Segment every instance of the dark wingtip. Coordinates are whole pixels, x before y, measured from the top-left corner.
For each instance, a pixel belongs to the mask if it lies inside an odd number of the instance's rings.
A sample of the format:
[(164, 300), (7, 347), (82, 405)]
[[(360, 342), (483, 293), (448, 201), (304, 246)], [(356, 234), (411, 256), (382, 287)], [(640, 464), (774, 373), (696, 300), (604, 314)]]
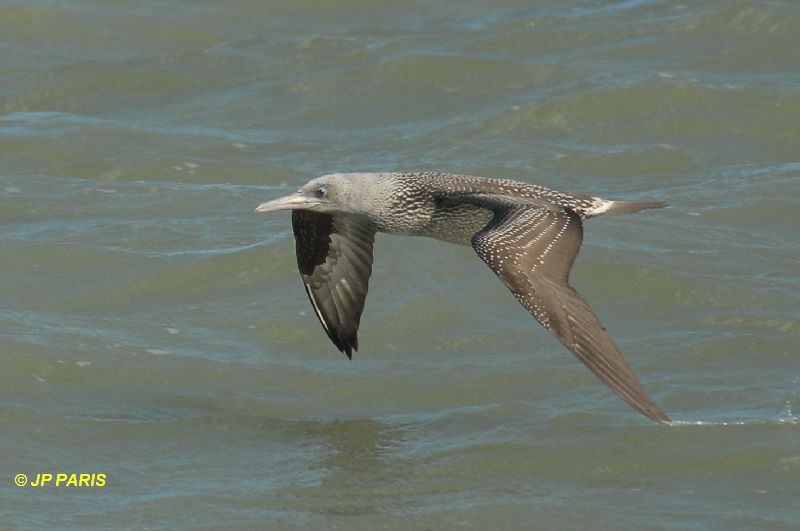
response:
[(666, 413), (659, 408), (654, 411), (641, 411), (645, 416), (651, 420), (663, 426), (668, 426), (672, 423), (672, 419), (668, 417)]
[(358, 340), (356, 334), (341, 334), (326, 329), (327, 335), (336, 348), (341, 352), (346, 355), (348, 359), (352, 360), (352, 356), (353, 352), (358, 350)]
[(352, 360), (353, 351), (357, 351), (358, 347), (357, 339), (353, 338), (352, 340), (342, 340), (341, 338), (337, 338), (331, 337), (335, 345), (340, 351), (346, 355), (349, 360)]
[(654, 422), (658, 423), (662, 426), (668, 426), (672, 424), (672, 419), (667, 416), (660, 408), (655, 410), (647, 410), (638, 408), (634, 406), (635, 409), (639, 410), (640, 413)]

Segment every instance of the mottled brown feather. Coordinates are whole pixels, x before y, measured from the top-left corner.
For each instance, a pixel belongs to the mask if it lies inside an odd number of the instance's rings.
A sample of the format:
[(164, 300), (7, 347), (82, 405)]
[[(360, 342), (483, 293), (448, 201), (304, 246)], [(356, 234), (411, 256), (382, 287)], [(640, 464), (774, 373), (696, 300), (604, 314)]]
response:
[(580, 217), (569, 209), (548, 205), (525, 204), (512, 198), (479, 194), (466, 194), (452, 199), (466, 202), (487, 208), (494, 212), (494, 218), (471, 239), (473, 247), (481, 258), (499, 277), (523, 306), (602, 381), (628, 404), (649, 418), (660, 423), (669, 423), (670, 419), (648, 394), (614, 342), (589, 305), (568, 283), (570, 271), (581, 246), (583, 229)]

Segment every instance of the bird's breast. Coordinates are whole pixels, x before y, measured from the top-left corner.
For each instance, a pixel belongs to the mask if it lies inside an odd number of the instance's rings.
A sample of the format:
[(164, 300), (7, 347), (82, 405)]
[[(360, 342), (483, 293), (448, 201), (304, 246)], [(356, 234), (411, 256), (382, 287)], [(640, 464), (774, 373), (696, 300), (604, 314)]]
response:
[(421, 235), (452, 243), (463, 245), (470, 245), (472, 236), (485, 227), (494, 215), (490, 210), (467, 204), (456, 204), (437, 207), (421, 231)]

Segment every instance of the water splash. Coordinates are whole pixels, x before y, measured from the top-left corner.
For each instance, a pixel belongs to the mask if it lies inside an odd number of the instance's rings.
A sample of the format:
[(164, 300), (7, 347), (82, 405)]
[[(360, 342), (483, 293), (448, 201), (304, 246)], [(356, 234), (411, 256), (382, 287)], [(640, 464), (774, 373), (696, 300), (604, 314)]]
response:
[(800, 424), (800, 417), (793, 412), (791, 400), (786, 399), (784, 407), (780, 414), (773, 418), (757, 418), (745, 420), (718, 421), (700, 420), (673, 420), (669, 426), (743, 426), (748, 425), (752, 426), (757, 425), (782, 425), (789, 424), (791, 425)]

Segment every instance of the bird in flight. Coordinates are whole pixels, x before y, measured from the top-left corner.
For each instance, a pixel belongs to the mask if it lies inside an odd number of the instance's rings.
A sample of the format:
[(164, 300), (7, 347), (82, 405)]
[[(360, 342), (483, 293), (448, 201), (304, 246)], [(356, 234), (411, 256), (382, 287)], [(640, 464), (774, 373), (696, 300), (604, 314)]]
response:
[(260, 204), (255, 212), (291, 210), (297, 261), (308, 297), (321, 325), (335, 346), (350, 358), (358, 346), (357, 334), (372, 270), (374, 236), (378, 232), (429, 237), (448, 242), (470, 246), (541, 325), (548, 330), (616, 394), (636, 410), (657, 423), (668, 424), (670, 419), (649, 395), (590, 306), (569, 283), (570, 272), (583, 240), (583, 220), (606, 213), (626, 213), (666, 206), (660, 202), (611, 201), (588, 195), (564, 193), (522, 182), (445, 173), (419, 172), (415, 173), (342, 173), (325, 175), (312, 180), (291, 195)]

